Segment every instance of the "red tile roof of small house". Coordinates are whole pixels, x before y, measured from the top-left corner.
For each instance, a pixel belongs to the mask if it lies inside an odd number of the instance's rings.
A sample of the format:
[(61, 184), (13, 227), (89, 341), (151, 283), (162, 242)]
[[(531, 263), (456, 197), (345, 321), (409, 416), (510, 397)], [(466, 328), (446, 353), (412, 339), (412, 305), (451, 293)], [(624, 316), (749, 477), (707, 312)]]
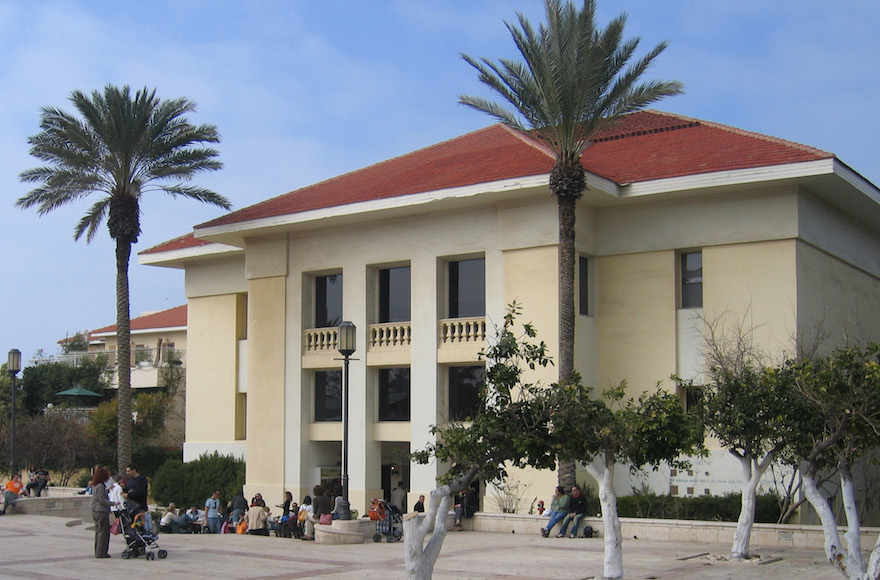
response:
[[(132, 318), (130, 322), (130, 329), (133, 331), (143, 331), (152, 329), (186, 327), (187, 325), (187, 305), (183, 305), (166, 310), (147, 314), (136, 318)], [(90, 335), (115, 333), (117, 328), (116, 323), (102, 328), (90, 331)]]
[[(537, 139), (497, 124), (254, 204), (197, 226), (211, 227), (367, 201), (550, 173), (553, 163), (552, 153)], [(786, 164), (832, 158), (832, 154), (804, 145), (697, 119), (655, 111), (643, 111), (629, 115), (601, 131), (583, 153), (582, 162), (587, 171), (621, 185), (667, 178)], [(192, 233), (140, 252), (146, 254), (204, 245)]]

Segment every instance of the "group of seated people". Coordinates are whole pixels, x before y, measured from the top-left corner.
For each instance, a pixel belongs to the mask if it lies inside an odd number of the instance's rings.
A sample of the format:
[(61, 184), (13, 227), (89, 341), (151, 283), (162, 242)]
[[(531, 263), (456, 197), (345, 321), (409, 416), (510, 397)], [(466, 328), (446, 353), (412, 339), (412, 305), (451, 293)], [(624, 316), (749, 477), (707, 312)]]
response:
[(541, 528), (542, 537), (549, 537), (554, 527), (561, 521), (562, 525), (555, 537), (562, 538), (568, 533), (569, 538), (577, 538), (578, 527), (582, 519), (586, 516), (587, 508), (586, 498), (583, 494), (578, 485), (572, 485), (570, 495), (564, 487), (558, 486), (555, 490), (549, 513), (549, 521), (546, 527)]
[(282, 510), (280, 515), (273, 516), (261, 494), (257, 492), (249, 504), (242, 494), (239, 494), (228, 503), (225, 510), (217, 508), (216, 498), (220, 492), (216, 492), (206, 502), (205, 510), (193, 505), (188, 510), (181, 512), (174, 503), (169, 503), (160, 520), (159, 531), (167, 533), (198, 533), (212, 531), (211, 513), (217, 513), (221, 521), (219, 527), (220, 533), (243, 533), (268, 536), (273, 530), (277, 536), (311, 540), (314, 535), (314, 524), (319, 523), (321, 514), (326, 514), (334, 518), (337, 514), (341, 497), (337, 498), (337, 508), (331, 511), (329, 498), (320, 486), (315, 486), (315, 502), (311, 496), (306, 495), (301, 506), (294, 501), (291, 492), (285, 492), (283, 503), (276, 506)]

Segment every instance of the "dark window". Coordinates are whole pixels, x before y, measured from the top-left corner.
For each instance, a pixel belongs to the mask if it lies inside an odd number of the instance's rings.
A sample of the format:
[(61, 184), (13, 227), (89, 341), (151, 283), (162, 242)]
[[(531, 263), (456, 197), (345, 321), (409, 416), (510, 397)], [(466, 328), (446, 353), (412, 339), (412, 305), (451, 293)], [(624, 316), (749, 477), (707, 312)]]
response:
[(589, 282), (588, 267), (589, 263), (587, 257), (580, 256), (578, 262), (578, 287), (579, 311), (580, 315), (588, 316), (590, 314), (589, 309)]
[(703, 304), (702, 252), (681, 253), (681, 308), (701, 308)]
[(410, 421), (410, 368), (405, 368), (379, 369), (379, 408), (378, 417), (379, 421)]
[(485, 259), (466, 260), (449, 263), (449, 318), (460, 318), (485, 316)]
[(342, 320), (342, 274), (325, 276), (319, 276), (315, 278), (315, 328), (321, 328), (338, 326)]
[(410, 294), (411, 280), (410, 267), (400, 267), (379, 270), (379, 323), (406, 322), (411, 320), (411, 305)]
[(484, 366), (470, 366), (466, 367), (449, 367), (449, 388), (448, 392), (449, 402), (449, 419), (455, 421), (465, 420), (474, 417), (479, 410), (481, 401), (480, 395), (484, 382)]
[(341, 421), (342, 417), (342, 373), (339, 369), (329, 371), (316, 371), (314, 376), (315, 386), (315, 396), (314, 400), (315, 416), (315, 421)]

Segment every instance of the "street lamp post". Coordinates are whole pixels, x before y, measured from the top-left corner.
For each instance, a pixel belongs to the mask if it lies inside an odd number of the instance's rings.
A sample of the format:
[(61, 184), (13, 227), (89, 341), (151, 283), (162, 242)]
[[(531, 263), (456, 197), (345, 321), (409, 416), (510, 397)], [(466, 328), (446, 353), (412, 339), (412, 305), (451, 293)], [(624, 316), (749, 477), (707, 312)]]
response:
[(21, 369), (21, 352), (17, 349), (13, 349), (8, 352), (7, 371), (9, 372), (11, 380), (11, 420), (10, 443), (10, 477), (14, 476), (15, 472), (15, 419), (16, 397), (16, 375)]
[(349, 366), (350, 356), (356, 351), (356, 327), (351, 321), (344, 321), (338, 326), (337, 343), (337, 349), (343, 357), (344, 364), (343, 369), (342, 418), (343, 427), (342, 440), (342, 500), (340, 503), (338, 520), (351, 520), (349, 497), (348, 451), (349, 405)]

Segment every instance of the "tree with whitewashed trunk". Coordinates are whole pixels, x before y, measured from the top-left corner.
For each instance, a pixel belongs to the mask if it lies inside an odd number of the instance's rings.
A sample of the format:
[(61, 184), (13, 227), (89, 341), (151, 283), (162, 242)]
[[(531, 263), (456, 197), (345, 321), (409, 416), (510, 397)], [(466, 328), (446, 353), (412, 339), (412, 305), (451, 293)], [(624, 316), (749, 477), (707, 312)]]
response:
[(794, 389), (792, 374), (766, 365), (767, 355), (758, 349), (753, 339), (753, 332), (745, 327), (745, 318), (734, 325), (726, 313), (714, 319), (703, 319), (702, 335), (703, 343), (701, 354), (708, 367), (703, 384), (696, 388), (691, 381), (680, 381), (681, 385), (693, 393), (694, 407), (700, 414), (708, 432), (740, 462), (742, 475), (741, 509), (731, 549), (731, 558), (744, 559), (750, 557), (750, 541), (756, 513), (757, 493), (762, 477), (776, 460), (789, 456), (792, 443), (801, 437), (812, 415), (809, 405)]
[(759, 368), (749, 360), (740, 365), (723, 367), (713, 366), (708, 373), (709, 380), (699, 388), (685, 383), (686, 388), (698, 390), (699, 409), (708, 432), (740, 462), (742, 475), (741, 498), (741, 509), (731, 549), (731, 557), (735, 559), (750, 558), (750, 540), (755, 518), (758, 489), (763, 476), (773, 463), (787, 453), (794, 441), (801, 436), (812, 415), (811, 410), (804, 399), (795, 392), (790, 374), (771, 367)]
[(699, 419), (685, 412), (677, 395), (663, 390), (658, 386), (654, 392), (644, 392), (637, 400), (626, 397), (627, 387), (625, 382), (603, 392), (601, 399), (593, 399), (590, 389), (581, 384), (578, 377), (549, 391), (552, 421), (551, 444), (559, 456), (577, 459), (585, 464), (589, 474), (598, 482), (604, 532), (604, 579), (623, 579), (623, 545), (613, 475), (618, 464), (627, 464), (632, 472), (648, 465), (655, 469), (662, 463), (681, 468), (689, 468), (688, 462), (678, 458), (704, 453), (703, 442), (704, 434)]
[[(865, 347), (852, 346), (837, 349), (827, 356), (786, 363), (785, 367), (793, 372), (797, 390), (816, 411), (821, 419), (818, 428), (805, 434), (801, 441), (800, 454), (806, 464), (803, 474), (805, 493), (820, 519), (824, 534), (824, 548), (827, 559), (845, 578), (863, 580), (880, 578), (880, 538), (875, 544), (866, 563), (861, 550), (861, 525), (851, 467), (855, 461), (880, 445), (880, 345), (870, 344)], [(845, 546), (841, 541), (835, 517), (828, 498), (821, 491), (817, 483), (818, 473), (830, 466), (836, 466), (840, 477), (843, 510), (846, 519)]]
[(527, 371), (551, 364), (544, 342), (535, 342), (536, 330), (529, 324), (523, 324), (517, 335), (515, 320), (522, 310), (514, 303), (509, 306), (502, 328), (496, 328), (496, 337), (481, 355), (486, 361), (486, 379), (480, 394), (480, 404), (474, 415), (463, 421), (453, 421), (441, 426), (433, 426), (431, 431), (437, 441), (412, 455), (414, 461), (424, 464), (435, 460), (452, 466), (439, 480), (441, 486), (431, 492), (425, 516), (408, 516), (403, 525), (406, 566), (409, 578), (422, 580), (430, 578), (447, 531), (447, 519), (452, 497), (467, 488), (476, 476), (486, 481), (498, 481), (506, 477), (508, 467), (549, 469), (555, 467), (556, 457), (549, 443), (551, 419), (546, 394), (551, 390), (537, 384), (525, 382)]

